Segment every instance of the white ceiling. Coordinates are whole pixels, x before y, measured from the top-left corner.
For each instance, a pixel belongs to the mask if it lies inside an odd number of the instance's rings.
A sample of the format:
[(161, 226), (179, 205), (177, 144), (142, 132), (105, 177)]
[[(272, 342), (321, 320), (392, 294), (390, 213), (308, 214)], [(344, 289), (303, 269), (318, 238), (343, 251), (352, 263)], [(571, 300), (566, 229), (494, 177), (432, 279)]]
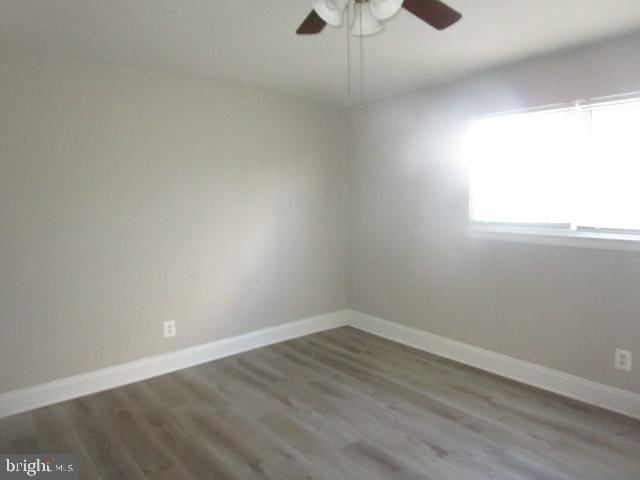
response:
[[(329, 26), (318, 36), (296, 36), (294, 31), (311, 9), (309, 0), (0, 0), (0, 44), (21, 48), (124, 65), (149, 67), (199, 76), (224, 79), (333, 102), (344, 102), (346, 86), (346, 33)], [(365, 40), (365, 88), (369, 100), (408, 91), (463, 76), (477, 70), (559, 49), (640, 30), (640, 0), (447, 0), (450, 5), (463, 13), (463, 19), (449, 30), (438, 32), (404, 10), (388, 22), (385, 32)]]

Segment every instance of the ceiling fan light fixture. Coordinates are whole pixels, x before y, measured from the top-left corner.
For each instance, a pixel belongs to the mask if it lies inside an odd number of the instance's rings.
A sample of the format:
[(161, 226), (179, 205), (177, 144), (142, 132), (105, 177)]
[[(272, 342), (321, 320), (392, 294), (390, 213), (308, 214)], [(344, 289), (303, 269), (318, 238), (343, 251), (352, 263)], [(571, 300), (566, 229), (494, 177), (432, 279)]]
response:
[(380, 32), (384, 29), (384, 24), (379, 19), (374, 16), (369, 2), (363, 3), (356, 3), (354, 7), (353, 20), (353, 24), (351, 30), (351, 34), (358, 36), (366, 36), (373, 35)]
[(385, 20), (389, 19), (398, 13), (402, 7), (404, 0), (370, 0), (370, 6), (372, 14), (379, 20)]
[(328, 24), (335, 27), (340, 27), (343, 23), (345, 9), (348, 3), (348, 0), (312, 0), (312, 6), (316, 13)]

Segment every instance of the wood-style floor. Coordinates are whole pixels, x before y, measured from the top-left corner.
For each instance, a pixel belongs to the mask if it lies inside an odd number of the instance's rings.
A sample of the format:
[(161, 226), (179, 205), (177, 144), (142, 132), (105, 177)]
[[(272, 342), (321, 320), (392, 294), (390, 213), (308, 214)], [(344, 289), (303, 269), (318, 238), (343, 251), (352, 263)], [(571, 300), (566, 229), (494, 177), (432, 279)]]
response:
[(81, 455), (82, 475), (84, 479), (156, 479), (185, 480), (195, 479), (354, 480), (398, 479), (485, 480), (532, 479), (629, 480), (640, 479), (640, 422), (507, 380), (349, 328), (340, 328), (205, 364), (201, 366), (0, 420), (0, 452), (40, 452), (77, 453)]

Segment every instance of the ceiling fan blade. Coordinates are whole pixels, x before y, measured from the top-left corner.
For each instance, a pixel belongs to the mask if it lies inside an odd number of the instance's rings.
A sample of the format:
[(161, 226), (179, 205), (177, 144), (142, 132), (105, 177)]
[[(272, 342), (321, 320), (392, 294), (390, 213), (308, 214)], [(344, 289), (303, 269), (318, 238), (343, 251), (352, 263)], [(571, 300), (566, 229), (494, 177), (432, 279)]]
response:
[(438, 30), (442, 30), (448, 28), (462, 18), (461, 14), (455, 10), (438, 0), (405, 0), (403, 4), (404, 8)]
[(326, 23), (313, 9), (311, 12), (305, 19), (295, 32), (298, 34), (304, 35), (307, 34), (316, 34), (321, 32), (326, 25)]

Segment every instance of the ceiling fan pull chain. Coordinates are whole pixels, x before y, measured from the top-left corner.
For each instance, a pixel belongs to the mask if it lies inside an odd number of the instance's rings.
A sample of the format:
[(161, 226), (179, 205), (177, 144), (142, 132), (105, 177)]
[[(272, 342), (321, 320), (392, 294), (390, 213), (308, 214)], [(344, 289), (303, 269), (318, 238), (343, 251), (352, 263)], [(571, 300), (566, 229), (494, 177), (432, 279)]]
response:
[(349, 6), (350, 8), (349, 2), (345, 10), (345, 15), (346, 19), (345, 23), (345, 27), (347, 39), (347, 100), (349, 105), (353, 104), (352, 92), (351, 71), (351, 46), (350, 37)]
[(359, 37), (360, 47), (360, 108), (363, 109), (365, 108), (364, 101), (364, 83), (363, 70), (364, 72), (363, 63), (364, 63), (363, 56), (363, 46), (362, 23), (362, 4), (360, 4), (359, 9), (359, 19), (360, 33)]

